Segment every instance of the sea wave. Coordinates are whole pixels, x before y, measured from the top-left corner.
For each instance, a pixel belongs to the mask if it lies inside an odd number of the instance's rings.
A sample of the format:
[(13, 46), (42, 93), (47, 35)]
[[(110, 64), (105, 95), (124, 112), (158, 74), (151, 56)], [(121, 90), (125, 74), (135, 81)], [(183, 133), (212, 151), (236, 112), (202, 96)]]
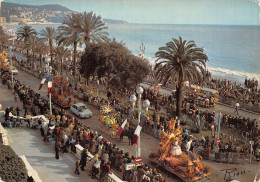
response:
[(208, 69), (211, 73), (212, 71), (213, 76), (228, 77), (225, 79), (229, 79), (234, 80), (240, 82), (245, 82), (243, 81), (247, 78), (248, 79), (260, 80), (260, 74), (255, 73), (251, 73), (247, 72), (233, 70), (224, 68), (214, 67), (208, 66), (207, 70)]
[[(240, 83), (243, 84), (245, 79), (247, 78), (248, 79), (260, 80), (260, 74), (255, 73), (251, 73), (247, 72), (234, 70), (223, 68), (217, 67), (207, 66), (207, 70), (211, 72), (213, 77), (218, 78), (232, 80)], [(154, 67), (156, 58), (152, 57), (145, 57), (145, 60), (146, 58), (153, 67)]]

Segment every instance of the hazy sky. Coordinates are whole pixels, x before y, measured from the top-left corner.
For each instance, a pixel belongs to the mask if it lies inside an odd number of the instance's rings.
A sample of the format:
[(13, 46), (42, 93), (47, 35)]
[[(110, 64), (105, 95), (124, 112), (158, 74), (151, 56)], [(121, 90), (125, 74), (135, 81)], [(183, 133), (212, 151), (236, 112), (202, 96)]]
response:
[(260, 0), (5, 0), (3, 1), (25, 4), (41, 5), (44, 4), (58, 4), (63, 5), (72, 10), (79, 11), (92, 11), (97, 14), (102, 16), (102, 18), (106, 18), (122, 20), (132, 23), (164, 24), (218, 24), (253, 25), (260, 25)]

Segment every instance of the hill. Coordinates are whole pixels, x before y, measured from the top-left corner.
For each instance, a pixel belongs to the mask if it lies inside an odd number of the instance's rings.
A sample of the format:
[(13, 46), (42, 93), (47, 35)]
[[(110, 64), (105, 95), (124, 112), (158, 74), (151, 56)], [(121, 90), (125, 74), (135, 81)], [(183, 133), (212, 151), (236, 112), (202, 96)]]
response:
[[(31, 22), (48, 23), (48, 22), (61, 23), (64, 16), (69, 13), (73, 12), (73, 11), (64, 6), (58, 5), (59, 4), (43, 5), (30, 5), (11, 3), (6, 2), (2, 2), (2, 6), (1, 11), (2, 9), (1, 16), (7, 17), (6, 18), (7, 22), (22, 22), (27, 23)], [(104, 20), (105, 22), (110, 23), (115, 23), (122, 24), (127, 23), (127, 22), (119, 20), (105, 19)]]

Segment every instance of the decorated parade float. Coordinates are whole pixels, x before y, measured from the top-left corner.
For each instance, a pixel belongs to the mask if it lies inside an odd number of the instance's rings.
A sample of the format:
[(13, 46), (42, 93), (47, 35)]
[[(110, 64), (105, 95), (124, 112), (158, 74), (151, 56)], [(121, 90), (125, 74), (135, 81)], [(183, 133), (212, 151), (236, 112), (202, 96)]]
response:
[(161, 148), (158, 152), (154, 152), (150, 154), (150, 160), (155, 163), (162, 167), (168, 171), (178, 176), (184, 181), (190, 182), (198, 180), (205, 176), (210, 175), (212, 171), (209, 166), (204, 166), (201, 162), (202, 157), (195, 154), (191, 152), (187, 154), (181, 150), (180, 143), (182, 139), (182, 127), (175, 128), (175, 124), (176, 120), (170, 120), (169, 123), (169, 134), (162, 132), (161, 136), (161, 140), (160, 144)]
[(102, 114), (99, 116), (99, 120), (101, 124), (101, 128), (105, 131), (103, 132), (109, 132), (110, 135), (114, 137), (115, 137), (117, 129), (118, 129), (119, 125), (117, 124), (116, 117), (117, 114), (115, 112), (112, 106), (108, 104), (104, 104), (106, 105), (101, 106), (101, 110), (100, 110)]
[(6, 70), (7, 71), (9, 66), (7, 60), (7, 55), (5, 51), (2, 51), (0, 54), (0, 69)]
[(62, 75), (58, 75), (53, 78), (52, 85), (52, 101), (58, 105), (59, 106), (65, 109), (69, 108), (73, 103), (73, 96), (71, 91), (71, 87), (69, 83)]

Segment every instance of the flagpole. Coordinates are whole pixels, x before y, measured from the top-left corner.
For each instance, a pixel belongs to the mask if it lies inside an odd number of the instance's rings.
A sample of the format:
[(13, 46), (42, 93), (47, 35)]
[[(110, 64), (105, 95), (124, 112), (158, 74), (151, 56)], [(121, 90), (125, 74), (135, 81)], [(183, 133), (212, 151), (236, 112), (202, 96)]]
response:
[[(52, 69), (50, 65), (49, 64), (51, 60), (50, 57), (47, 57), (45, 61), (46, 61), (47, 65), (46, 67), (49, 77), (48, 75), (48, 79), (51, 74), (51, 71)], [(51, 94), (51, 90), (50, 92), (48, 87), (49, 97), (49, 105), (50, 109), (49, 113), (50, 111), (50, 116), (52, 116), (52, 109)], [(49, 80), (48, 81), (49, 83)], [(49, 85), (48, 86), (49, 88)]]
[(50, 117), (52, 115), (52, 111), (51, 98), (51, 93), (49, 93), (49, 97), (50, 109)]
[[(141, 94), (138, 94), (138, 99), (139, 97), (138, 104), (138, 125), (140, 125), (140, 121), (141, 109), (142, 109), (141, 104)], [(141, 134), (138, 138), (137, 149), (137, 156), (140, 157), (141, 155), (141, 141), (140, 143)]]
[(218, 135), (217, 137), (219, 140), (220, 136), (220, 130), (221, 116), (221, 112), (219, 113), (218, 122)]

